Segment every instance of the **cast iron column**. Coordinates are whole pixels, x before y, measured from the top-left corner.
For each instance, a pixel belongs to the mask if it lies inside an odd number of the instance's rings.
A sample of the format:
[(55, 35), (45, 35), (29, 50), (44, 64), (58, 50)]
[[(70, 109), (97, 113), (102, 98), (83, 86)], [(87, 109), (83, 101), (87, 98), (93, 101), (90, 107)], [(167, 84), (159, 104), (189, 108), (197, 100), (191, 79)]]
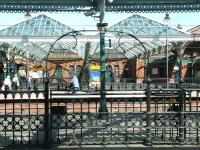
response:
[(144, 141), (144, 145), (151, 146), (152, 146), (151, 131), (151, 86), (150, 71), (149, 57), (149, 53), (147, 52), (146, 51), (147, 55), (147, 61), (146, 76), (147, 89), (146, 90), (146, 120), (147, 124), (146, 129), (146, 137)]
[(185, 143), (184, 140), (185, 142), (184, 133), (184, 91), (183, 87), (182, 72), (182, 56), (180, 57), (179, 68), (179, 88), (180, 92), (179, 99), (179, 144), (183, 145)]
[(101, 94), (100, 103), (99, 112), (101, 113), (108, 112), (107, 105), (106, 106), (106, 101), (105, 84), (105, 35), (107, 24), (108, 23), (98, 23), (97, 25), (98, 29), (100, 32), (100, 81), (101, 85), (100, 96)]
[(91, 57), (88, 57), (88, 62), (86, 76), (86, 82), (89, 90), (90, 77), (90, 73), (91, 65)]
[(151, 88), (150, 84), (151, 86), (151, 81), (149, 77), (147, 75), (147, 82), (146, 80), (147, 85), (146, 94), (147, 97), (146, 98), (147, 102), (146, 100), (147, 109), (147, 113), (146, 111), (147, 117), (146, 122), (147, 120), (146, 133), (146, 138), (144, 142), (144, 145), (150, 146), (152, 145), (151, 134), (151, 109), (150, 111), (151, 101), (150, 103), (151, 99)]

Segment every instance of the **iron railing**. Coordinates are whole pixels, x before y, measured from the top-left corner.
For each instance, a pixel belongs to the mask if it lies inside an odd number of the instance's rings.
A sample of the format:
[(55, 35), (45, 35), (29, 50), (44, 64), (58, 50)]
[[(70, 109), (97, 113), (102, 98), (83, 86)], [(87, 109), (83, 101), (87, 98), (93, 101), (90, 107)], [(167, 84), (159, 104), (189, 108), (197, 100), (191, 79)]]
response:
[[(106, 82), (105, 85), (105, 90), (142, 90), (146, 89), (147, 85), (147, 84), (143, 78), (141, 79), (137, 79), (137, 81), (135, 82)], [(65, 78), (61, 80), (59, 80), (55, 78), (50, 78), (49, 81), (49, 88), (53, 90), (71, 90), (69, 84), (70, 86), (70, 80), (69, 78)], [(80, 90), (85, 91), (89, 91), (100, 90), (100, 83), (96, 82), (91, 82), (89, 83), (85, 81), (81, 81), (80, 84)], [(200, 79), (194, 78), (186, 78), (182, 81), (184, 81), (183, 86), (185, 88), (191, 88), (196, 89), (200, 88)], [(152, 78), (152, 80), (151, 87), (155, 89), (162, 89), (166, 88), (166, 78)], [(34, 79), (32, 85), (31, 89), (36, 90), (40, 89), (44, 89), (44, 79), (42, 78), (38, 78), (40, 79)], [(178, 89), (178, 82), (175, 82), (175, 79), (169, 79), (172, 81), (169, 81), (169, 89)], [(24, 90), (22, 89), (27, 89), (27, 85), (26, 87), (27, 82), (26, 81), (22, 81), (20, 86), (19, 89)]]
[(0, 91), (0, 134), (1, 138), (0, 142), (1, 146), (6, 146), (10, 145), (15, 146), (19, 144), (38, 145), (53, 143), (80, 144), (101, 144), (142, 143), (146, 145), (157, 144), (200, 144), (199, 140), (200, 134), (200, 90), (194, 89), (184, 89), (181, 82), (178, 89), (151, 89), (149, 82), (146, 90), (132, 91), (106, 91), (106, 101), (108, 112), (98, 112), (99, 108), (99, 101), (100, 97), (99, 92), (88, 93), (80, 90), (76, 95), (72, 95), (69, 91), (48, 90), (48, 83), (46, 83), (46, 89), (41, 91)]

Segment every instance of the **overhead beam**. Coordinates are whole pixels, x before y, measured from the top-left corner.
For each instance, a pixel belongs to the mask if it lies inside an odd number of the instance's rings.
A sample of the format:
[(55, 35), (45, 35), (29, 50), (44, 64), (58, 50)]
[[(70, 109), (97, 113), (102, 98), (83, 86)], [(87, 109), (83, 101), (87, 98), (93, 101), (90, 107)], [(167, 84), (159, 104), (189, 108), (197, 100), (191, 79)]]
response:
[[(53, 12), (84, 12), (96, 7), (96, 3), (95, 0), (30, 0), (1, 0), (0, 3), (0, 12), (23, 12), (27, 11), (34, 12), (46, 12), (44, 11)], [(169, 1), (163, 0), (138, 0), (140, 1), (134, 0), (115, 0), (111, 3), (110, 3), (106, 0), (105, 5), (105, 11), (110, 12), (164, 12), (169, 12), (190, 11), (199, 11), (200, 9), (200, 1), (198, 0), (167, 0)]]
[[(169, 42), (180, 41), (200, 41), (200, 35), (196, 34), (188, 34), (190, 35), (170, 36), (169, 34), (168, 39)], [(29, 37), (29, 42), (36, 43), (47, 42), (51, 43), (56, 41), (55, 40), (59, 37), (52, 37), (49, 36), (45, 37)], [(155, 40), (155, 37), (153, 36), (138, 36), (136, 37), (140, 39), (140, 41), (145, 42), (153, 42), (151, 43), (158, 42), (166, 42), (166, 36), (161, 36)], [(89, 42), (87, 41), (94, 42), (99, 42), (99, 40), (98, 35), (80, 35), (76, 37), (77, 38), (77, 42)], [(19, 44), (22, 40), (22, 37), (20, 36), (0, 36), (0, 42), (9, 42), (7, 43), (14, 42), (19, 42)], [(63, 42), (76, 42), (75, 38), (74, 37), (68, 36), (70, 37), (66, 37), (58, 41)], [(134, 39), (132, 38), (127, 37), (120, 40), (120, 42), (134, 42)], [(110, 40), (115, 40), (117, 43), (119, 39), (118, 39), (115, 38)]]

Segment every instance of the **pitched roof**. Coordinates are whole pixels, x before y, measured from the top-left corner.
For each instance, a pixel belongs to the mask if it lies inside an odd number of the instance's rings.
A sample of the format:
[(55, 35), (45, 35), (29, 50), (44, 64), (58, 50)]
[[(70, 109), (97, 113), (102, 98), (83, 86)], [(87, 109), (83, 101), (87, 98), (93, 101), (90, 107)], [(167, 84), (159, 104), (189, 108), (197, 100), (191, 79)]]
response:
[(165, 36), (166, 34), (166, 30), (168, 35), (182, 35), (187, 34), (183, 32), (171, 27), (166, 28), (166, 25), (150, 19), (140, 15), (136, 14), (133, 15), (117, 23), (110, 27), (109, 28), (110, 31), (122, 31), (128, 33), (129, 33), (138, 37), (139, 36)]
[(19, 23), (2, 30), (0, 30), (0, 35), (9, 36), (24, 36), (22, 35), (31, 36), (60, 36), (67, 32), (74, 31), (73, 29), (43, 14), (40, 15)]
[(196, 26), (186, 31), (192, 34), (199, 34), (200, 32), (200, 25)]
[[(167, 44), (166, 43), (159, 39), (162, 38), (166, 38), (166, 35), (171, 36), (182, 36), (188, 34), (179, 30), (158, 22), (145, 17), (137, 14), (135, 14), (115, 24), (108, 28), (108, 31), (121, 32), (129, 34), (134, 36), (139, 39), (142, 38), (149, 37), (154, 39), (152, 41), (142, 42), (138, 43), (134, 45), (134, 42), (132, 42), (132, 44), (127, 42), (121, 43), (123, 45), (119, 47), (121, 47), (126, 45), (126, 49), (128, 49), (125, 54), (127, 58), (131, 58), (140, 54), (145, 53), (148, 51), (151, 51), (155, 49), (158, 49), (159, 46), (163, 46)], [(141, 43), (145, 46), (143, 47), (142, 45), (141, 47)], [(126, 34), (122, 35), (123, 36)]]
[[(28, 37), (54, 37), (56, 38), (64, 34), (75, 30), (47, 16), (43, 14), (42, 14), (27, 20), (19, 23), (2, 30), (0, 30), (0, 36), (11, 36), (22, 37), (22, 41), (20, 42), (12, 42), (8, 44), (10, 44), (10, 48), (15, 50), (17, 48), (20, 53), (21, 54), (25, 56), (26, 56), (26, 51), (29, 51), (29, 55), (40, 61), (41, 60), (45, 58), (48, 54), (48, 52), (52, 43), (48, 42), (37, 41), (37, 43), (31, 42), (30, 41), (26, 47), (24, 43), (22, 45), (23, 39), (25, 43)], [(66, 42), (65, 44), (61, 42), (62, 43), (58, 43), (59, 47), (65, 47), (66, 49)]]

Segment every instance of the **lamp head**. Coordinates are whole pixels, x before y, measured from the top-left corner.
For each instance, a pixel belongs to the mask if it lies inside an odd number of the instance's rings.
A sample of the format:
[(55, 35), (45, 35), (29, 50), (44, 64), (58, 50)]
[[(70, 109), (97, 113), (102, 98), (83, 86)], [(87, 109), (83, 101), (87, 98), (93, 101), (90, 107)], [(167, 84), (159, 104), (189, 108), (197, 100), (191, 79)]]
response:
[(164, 20), (165, 24), (169, 24), (171, 19), (168, 13), (166, 14), (165, 15)]
[(32, 17), (29, 11), (28, 10), (24, 16), (25, 19), (30, 19)]

